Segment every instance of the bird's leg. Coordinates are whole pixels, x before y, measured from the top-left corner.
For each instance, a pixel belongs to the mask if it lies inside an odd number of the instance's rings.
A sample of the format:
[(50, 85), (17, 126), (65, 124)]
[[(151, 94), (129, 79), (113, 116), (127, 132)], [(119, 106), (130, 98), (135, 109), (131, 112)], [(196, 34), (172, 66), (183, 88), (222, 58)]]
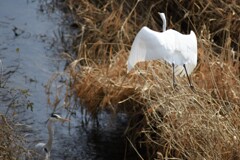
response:
[(183, 66), (185, 70), (187, 76), (190, 86), (191, 89), (194, 89), (193, 84), (192, 86), (191, 80), (188, 74), (185, 64), (183, 64)]
[(175, 67), (174, 63), (172, 63), (173, 73), (172, 77), (173, 75), (173, 87), (175, 88), (176, 87), (175, 76), (175, 70), (174, 72)]

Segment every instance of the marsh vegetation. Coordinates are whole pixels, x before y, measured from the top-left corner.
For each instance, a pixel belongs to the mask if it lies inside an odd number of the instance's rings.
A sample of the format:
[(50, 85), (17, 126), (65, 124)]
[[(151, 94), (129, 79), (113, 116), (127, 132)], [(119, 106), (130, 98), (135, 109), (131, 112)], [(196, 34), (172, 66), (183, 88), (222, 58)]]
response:
[[(75, 56), (69, 55), (70, 64), (67, 71), (73, 81), (71, 89), (75, 91), (82, 104), (92, 116), (96, 117), (103, 109), (116, 113), (120, 111), (128, 114), (131, 119), (126, 130), (126, 135), (132, 147), (138, 151), (144, 148), (144, 154), (138, 153), (141, 159), (166, 159), (170, 158), (193, 159), (224, 159), (239, 158), (239, 138), (240, 119), (239, 115), (240, 93), (240, 58), (239, 25), (240, 5), (238, 1), (194, 1), (179, 1), (175, 0), (167, 1), (123, 1), (115, 0), (111, 1), (67, 0), (67, 4), (74, 17), (74, 23), (80, 32), (75, 38)], [(175, 90), (171, 85), (172, 76), (170, 66), (158, 61), (138, 64), (137, 69), (127, 74), (126, 69), (126, 63), (133, 40), (136, 34), (144, 25), (156, 31), (161, 31), (162, 22), (157, 12), (164, 12), (167, 18), (168, 26), (183, 33), (189, 33), (191, 29), (196, 33), (198, 41), (198, 64), (191, 76), (193, 80), (196, 92), (191, 92), (184, 78), (177, 78), (178, 86)]]
[[(125, 1), (115, 0), (67, 0), (61, 2), (65, 5), (64, 9), (71, 17), (70, 27), (74, 28), (74, 34), (71, 38), (73, 43), (72, 50), (64, 50), (62, 55), (67, 61), (65, 72), (54, 76), (48, 82), (47, 91), (51, 94), (51, 84), (63, 75), (69, 76), (63, 81), (65, 93), (61, 87), (52, 101), (48, 102), (54, 107), (64, 100), (64, 108), (71, 113), (76, 106), (71, 105), (72, 100), (78, 99), (77, 103), (81, 104), (81, 109), (87, 116), (98, 119), (102, 111), (115, 115), (122, 112), (130, 118), (125, 130), (124, 135), (128, 146), (137, 154), (139, 159), (239, 159), (240, 141), (240, 65), (240, 5), (239, 1), (189, 0), (150, 1), (142, 0)], [(126, 63), (133, 40), (139, 30), (145, 26), (157, 31), (161, 31), (162, 22), (157, 12), (162, 12), (166, 14), (168, 27), (183, 33), (189, 33), (191, 29), (196, 33), (198, 44), (198, 65), (191, 75), (196, 92), (191, 91), (185, 78), (177, 78), (178, 87), (173, 89), (171, 66), (161, 61), (155, 61), (140, 63), (128, 75)], [(13, 159), (18, 156), (18, 152), (11, 152), (18, 150), (25, 155), (26, 151), (22, 146), (23, 139), (14, 132), (13, 124), (0, 114), (0, 153), (8, 159)], [(63, 92), (63, 99), (57, 94)]]

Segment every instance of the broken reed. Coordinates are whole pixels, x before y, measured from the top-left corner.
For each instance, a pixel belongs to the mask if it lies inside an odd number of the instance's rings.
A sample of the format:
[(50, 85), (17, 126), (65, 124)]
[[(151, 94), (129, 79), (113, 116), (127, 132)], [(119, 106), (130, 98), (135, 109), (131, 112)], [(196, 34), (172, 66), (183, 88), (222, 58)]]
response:
[[(179, 1), (175, 0), (165, 1), (112, 1), (68, 0), (67, 3), (75, 18), (74, 24), (78, 26), (80, 33), (76, 37), (75, 49), (77, 53), (68, 70), (74, 81), (72, 87), (76, 92), (82, 103), (94, 117), (102, 110), (109, 109), (115, 112), (121, 110), (129, 114), (131, 118), (127, 131), (133, 146), (145, 147), (147, 151), (146, 159), (160, 158), (209, 159), (217, 158), (222, 159), (238, 158), (240, 119), (239, 115), (240, 93), (240, 49), (239, 45), (240, 29), (239, 25), (240, 5), (238, 1), (211, 1), (204, 0), (200, 1), (190, 0)], [(183, 33), (188, 33), (192, 29), (198, 37), (198, 64), (192, 75), (196, 92), (192, 92), (187, 85), (185, 78), (178, 78), (178, 86), (175, 91), (172, 86), (171, 68), (163, 62), (151, 62), (138, 64), (135, 70), (126, 74), (126, 63), (132, 41), (141, 27), (145, 25), (155, 30), (160, 30), (162, 22), (157, 12), (165, 12), (167, 19), (167, 27), (175, 29)]]

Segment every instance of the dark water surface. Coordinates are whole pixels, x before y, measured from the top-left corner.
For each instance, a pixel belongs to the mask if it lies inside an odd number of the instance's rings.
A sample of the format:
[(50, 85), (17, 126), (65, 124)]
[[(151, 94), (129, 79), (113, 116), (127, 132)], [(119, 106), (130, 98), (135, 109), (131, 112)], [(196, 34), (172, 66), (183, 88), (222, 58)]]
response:
[[(62, 48), (58, 35), (59, 31), (66, 29), (67, 27), (63, 25), (64, 18), (62, 18), (63, 13), (57, 9), (49, 7), (50, 3), (46, 0), (42, 1), (32, 0), (0, 0), (0, 58), (3, 64), (3, 70), (18, 69), (10, 78), (7, 85), (14, 89), (27, 90), (29, 94), (27, 97), (28, 102), (33, 104), (32, 110), (25, 105), (13, 110), (17, 113), (11, 112), (7, 112), (7, 102), (0, 104), (0, 112), (5, 113), (9, 116), (13, 116), (19, 122), (30, 126), (26, 133), (29, 143), (28, 147), (32, 147), (37, 143), (41, 141), (46, 142), (48, 135), (45, 123), (53, 109), (47, 102), (47, 96), (45, 92), (45, 85), (54, 73), (62, 73), (65, 63), (58, 54)], [(119, 114), (115, 116), (110, 116), (104, 113), (99, 116), (100, 127), (98, 127), (91, 122), (87, 125), (82, 125), (83, 116), (80, 112), (76, 111), (76, 115), (72, 117), (70, 124), (63, 124), (65, 125), (56, 124), (53, 148), (51, 154), (51, 159), (57, 160), (66, 159), (76, 159), (87, 160), (124, 159), (125, 147), (124, 139), (122, 135), (127, 123), (127, 117), (123, 114)], [(63, 109), (57, 111), (64, 116), (68, 113)], [(62, 86), (61, 82), (55, 81), (54, 87)], [(125, 159), (134, 159), (131, 153)], [(59, 105), (64, 105), (62, 100)]]

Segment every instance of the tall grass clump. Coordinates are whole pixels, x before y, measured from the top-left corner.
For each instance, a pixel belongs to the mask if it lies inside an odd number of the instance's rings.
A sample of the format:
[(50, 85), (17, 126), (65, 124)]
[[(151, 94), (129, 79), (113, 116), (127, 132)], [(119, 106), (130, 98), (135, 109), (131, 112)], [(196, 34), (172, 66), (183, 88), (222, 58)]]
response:
[[(92, 116), (96, 116), (102, 110), (109, 109), (114, 112), (125, 111), (131, 118), (126, 131), (132, 146), (137, 152), (139, 148), (145, 148), (145, 154), (139, 153), (139, 157), (146, 159), (169, 159), (173, 158), (188, 159), (239, 159), (240, 139), (239, 135), (240, 127), (239, 107), (240, 101), (240, 28), (240, 3), (236, 1), (222, 1), (204, 0), (200, 1), (192, 0), (147, 1), (143, 0), (134, 1), (80, 0), (67, 0), (66, 2), (74, 18), (74, 24), (80, 32), (76, 35), (74, 48), (76, 52), (75, 56), (69, 56), (72, 63), (68, 66), (68, 72), (73, 80), (71, 87), (75, 91), (81, 102)], [(191, 76), (196, 90), (194, 93), (187, 85), (186, 78), (177, 78), (178, 86), (175, 90), (172, 86), (171, 67), (163, 62), (155, 61), (138, 64), (132, 72), (126, 74), (126, 63), (130, 48), (134, 38), (138, 31), (145, 25), (152, 29), (161, 31), (162, 22), (157, 12), (162, 12), (166, 14), (168, 27), (188, 34), (192, 29), (198, 37), (198, 64)]]

